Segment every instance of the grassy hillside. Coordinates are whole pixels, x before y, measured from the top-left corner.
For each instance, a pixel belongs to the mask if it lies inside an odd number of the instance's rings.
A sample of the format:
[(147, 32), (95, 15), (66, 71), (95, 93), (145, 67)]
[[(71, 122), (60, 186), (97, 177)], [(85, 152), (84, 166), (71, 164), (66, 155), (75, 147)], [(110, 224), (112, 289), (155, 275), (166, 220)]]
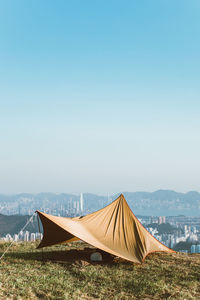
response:
[[(20, 243), (13, 245), (10, 252), (0, 261), (0, 299), (109, 299), (196, 299), (200, 299), (200, 255), (196, 254), (190, 255), (178, 253), (176, 254), (152, 254), (148, 256), (143, 265), (138, 265), (110, 256), (104, 256), (104, 262), (100, 263), (91, 263), (89, 259), (90, 254), (93, 249), (86, 244), (78, 242), (65, 246), (60, 246), (44, 249), (42, 261), (42, 250), (35, 250), (36, 243)], [(4, 243), (0, 243), (0, 253), (8, 246)]]

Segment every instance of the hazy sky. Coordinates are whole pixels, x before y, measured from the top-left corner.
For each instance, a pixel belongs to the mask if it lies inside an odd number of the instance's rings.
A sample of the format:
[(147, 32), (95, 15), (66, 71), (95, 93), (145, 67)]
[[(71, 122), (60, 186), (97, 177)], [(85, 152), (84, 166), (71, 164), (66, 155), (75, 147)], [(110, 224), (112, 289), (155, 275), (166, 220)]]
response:
[(164, 1), (148, 0), (112, 1), (82, 0), (78, 1), (30, 0), (0, 0), (0, 193), (37, 192), (45, 191), (58, 192), (94, 192), (100, 194), (140, 190), (151, 191), (162, 188), (173, 189), (179, 191), (200, 190), (200, 1), (168, 0)]

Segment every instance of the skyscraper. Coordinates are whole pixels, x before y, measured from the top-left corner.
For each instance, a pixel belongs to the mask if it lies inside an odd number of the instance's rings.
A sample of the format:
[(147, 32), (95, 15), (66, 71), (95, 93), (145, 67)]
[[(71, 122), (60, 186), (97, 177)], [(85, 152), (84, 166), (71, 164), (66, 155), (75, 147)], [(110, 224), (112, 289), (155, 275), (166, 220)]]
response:
[(110, 204), (112, 202), (112, 198), (110, 196), (108, 192), (107, 199), (108, 197), (107, 204)]
[(81, 193), (80, 196), (80, 211), (83, 212), (84, 201), (83, 197), (83, 193)]
[(158, 223), (159, 225), (162, 224), (166, 223), (166, 219), (165, 216), (162, 216), (158, 217)]
[(78, 214), (80, 211), (79, 206), (80, 208), (80, 204), (79, 201), (77, 201), (76, 206), (76, 213)]

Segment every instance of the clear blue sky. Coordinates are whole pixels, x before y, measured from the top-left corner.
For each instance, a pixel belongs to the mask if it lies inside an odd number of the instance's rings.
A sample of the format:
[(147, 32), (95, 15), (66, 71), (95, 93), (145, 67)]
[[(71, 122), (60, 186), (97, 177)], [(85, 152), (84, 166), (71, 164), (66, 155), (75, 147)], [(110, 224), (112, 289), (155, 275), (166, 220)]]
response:
[(199, 190), (200, 166), (200, 6), (199, 0), (133, 1), (109, 1), (23, 0), (0, 0), (0, 193), (37, 192), (45, 191), (58, 192), (94, 192), (100, 194), (140, 190), (151, 191), (162, 188), (173, 189), (178, 191)]

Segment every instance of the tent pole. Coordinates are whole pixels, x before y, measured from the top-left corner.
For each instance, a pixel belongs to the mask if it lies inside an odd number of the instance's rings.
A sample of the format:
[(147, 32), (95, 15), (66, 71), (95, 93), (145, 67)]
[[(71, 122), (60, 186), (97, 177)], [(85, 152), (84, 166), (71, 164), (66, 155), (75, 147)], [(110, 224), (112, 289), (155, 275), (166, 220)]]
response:
[[(41, 237), (41, 232), (40, 228), (39, 217), (37, 213), (37, 215), (38, 229)], [(44, 252), (43, 254), (43, 248), (41, 249), (42, 251), (42, 260), (44, 263), (44, 254), (43, 256)]]

